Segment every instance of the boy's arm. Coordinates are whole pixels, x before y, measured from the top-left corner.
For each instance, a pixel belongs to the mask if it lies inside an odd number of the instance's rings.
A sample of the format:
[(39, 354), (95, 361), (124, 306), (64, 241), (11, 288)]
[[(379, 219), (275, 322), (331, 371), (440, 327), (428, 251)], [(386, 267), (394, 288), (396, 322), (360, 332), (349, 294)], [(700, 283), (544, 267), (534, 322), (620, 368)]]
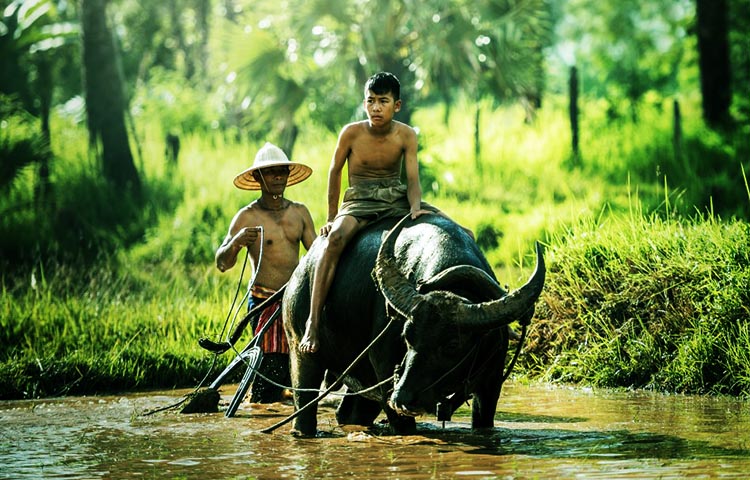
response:
[(409, 202), (412, 220), (423, 214), (429, 212), (421, 209), (421, 189), (417, 156), (417, 141), (416, 132), (410, 127), (406, 127), (404, 157), (407, 185), (407, 198)]
[(327, 198), (328, 202), (328, 212), (327, 223), (322, 230), (326, 230), (324, 234), (330, 229), (330, 224), (334, 219), (338, 211), (340, 195), (342, 174), (344, 166), (349, 155), (350, 150), (352, 133), (349, 127), (344, 128), (339, 136), (329, 169)]
[(329, 223), (333, 221), (338, 211), (338, 205), (340, 196), (342, 169), (337, 163), (335, 159), (338, 154), (338, 148), (337, 150), (329, 170), (327, 195), (328, 207), (328, 211), (327, 222)]

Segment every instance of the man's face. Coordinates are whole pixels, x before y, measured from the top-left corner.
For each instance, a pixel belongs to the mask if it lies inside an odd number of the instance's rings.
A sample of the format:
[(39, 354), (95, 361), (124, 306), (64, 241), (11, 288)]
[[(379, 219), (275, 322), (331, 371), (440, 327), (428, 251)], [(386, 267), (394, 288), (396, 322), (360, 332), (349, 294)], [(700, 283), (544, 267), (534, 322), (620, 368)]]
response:
[(401, 100), (394, 100), (392, 93), (377, 94), (370, 90), (368, 90), (365, 95), (363, 105), (367, 113), (368, 118), (372, 126), (379, 126), (389, 123), (393, 118), (394, 114), (400, 110), (401, 104)]
[(253, 172), (254, 176), (261, 185), (262, 189), (273, 194), (279, 194), (284, 192), (288, 179), (290, 171), (289, 167), (285, 166), (276, 166), (274, 167), (266, 167)]

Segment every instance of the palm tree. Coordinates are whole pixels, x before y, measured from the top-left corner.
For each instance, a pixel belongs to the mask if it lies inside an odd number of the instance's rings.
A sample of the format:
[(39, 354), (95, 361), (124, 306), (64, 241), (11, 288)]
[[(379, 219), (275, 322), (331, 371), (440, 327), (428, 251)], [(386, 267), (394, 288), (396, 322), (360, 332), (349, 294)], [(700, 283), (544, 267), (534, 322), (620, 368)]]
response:
[[(532, 59), (538, 67), (543, 35), (549, 29), (544, 0), (493, 0), (479, 4), (466, 0), (293, 0), (284, 12), (255, 8), (248, 28), (239, 29), (226, 44), (236, 45), (237, 55), (232, 65), (243, 64), (242, 77), (249, 86), (256, 104), (264, 105), (252, 116), (272, 114), (281, 124), (294, 125), (293, 117), (301, 114), (305, 105), (314, 104), (316, 112), (324, 111), (325, 115), (310, 114), (335, 130), (352, 117), (359, 108), (362, 96), (360, 90), (368, 75), (381, 70), (390, 71), (401, 79), (403, 104), (399, 119), (409, 124), (412, 111), (431, 93), (438, 94), (449, 106), (456, 93), (464, 91), (476, 99), (487, 94), (500, 99), (521, 92), (539, 76), (538, 69), (533, 76), (525, 65)], [(320, 107), (329, 101), (335, 108)]]
[(90, 142), (95, 151), (101, 143), (101, 157), (104, 177), (114, 185), (124, 190), (136, 194), (140, 194), (140, 179), (134, 164), (124, 118), (125, 100), (120, 76), (117, 69), (115, 48), (112, 35), (106, 21), (105, 6), (107, 0), (81, 0), (81, 22), (83, 33), (83, 58), (87, 115)]
[[(60, 56), (56, 54), (59, 49), (70, 45), (78, 40), (78, 26), (70, 22), (59, 21), (54, 2), (50, 0), (14, 0), (4, 10), (0, 25), (0, 93), (17, 96), (25, 110), (39, 116), (43, 143), (49, 146), (51, 139), (49, 121), (54, 85), (54, 71)], [(47, 189), (49, 178), (49, 166), (50, 154), (39, 156), (39, 184), (36, 189), (43, 194)], [(31, 157), (25, 157), (16, 154), (9, 157), (9, 164), (4, 167), (9, 168), (13, 163), (13, 174), (8, 178), (14, 178), (16, 170), (26, 164)]]

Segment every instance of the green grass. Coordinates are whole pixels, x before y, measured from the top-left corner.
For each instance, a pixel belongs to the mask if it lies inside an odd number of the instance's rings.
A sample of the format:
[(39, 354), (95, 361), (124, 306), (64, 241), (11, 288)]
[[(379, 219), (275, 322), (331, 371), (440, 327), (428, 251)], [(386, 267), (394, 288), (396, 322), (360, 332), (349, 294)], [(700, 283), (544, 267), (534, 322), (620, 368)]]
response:
[[(641, 123), (609, 122), (594, 102), (583, 109), (580, 165), (571, 168), (565, 101), (549, 98), (534, 125), (525, 125), (519, 107), (483, 105), (480, 167), (473, 157), (473, 106), (457, 104), (447, 125), (440, 106), (415, 112), (412, 124), (420, 129), (420, 158), (424, 198), (476, 233), (500, 281), (512, 288), (524, 282), (533, 266), (533, 245), (538, 239), (547, 245), (548, 279), (518, 372), (530, 378), (597, 385), (744, 395), (750, 394), (748, 306), (748, 227), (750, 196), (744, 176), (750, 156), (744, 143), (706, 131), (690, 103), (683, 105), (685, 146), (682, 157), (673, 155), (670, 109), (657, 105), (641, 110)], [(144, 179), (146, 202), (140, 205), (104, 185), (86, 149), (86, 131), (64, 116), (53, 117), (53, 197), (39, 206), (34, 197), (35, 172), (27, 167), (0, 197), (3, 268), (0, 277), (0, 399), (197, 385), (214, 359), (196, 344), (201, 335), (218, 339), (239, 278), (240, 266), (222, 275), (213, 267), (213, 255), (236, 211), (258, 195), (233, 188), (232, 177), (250, 164), (262, 141), (241, 141), (213, 130), (183, 134), (179, 165), (172, 169), (164, 162), (163, 129), (154, 121), (156, 109), (145, 108), (149, 116), (136, 117), (139, 151), (136, 162)], [(287, 197), (307, 204), (318, 227), (325, 221), (327, 169), (337, 136), (314, 126), (304, 125), (291, 159), (311, 165), (315, 174), (308, 180), (287, 190)]]
[(543, 379), (610, 387), (648, 388), (662, 391), (743, 395), (750, 393), (750, 385), (746, 360), (749, 350), (747, 324), (750, 317), (750, 226), (744, 221), (721, 222), (710, 217), (691, 220), (659, 218), (638, 213), (631, 216), (582, 221), (554, 241), (548, 255), (551, 264), (541, 306), (531, 330), (531, 342), (522, 363), (528, 372)]

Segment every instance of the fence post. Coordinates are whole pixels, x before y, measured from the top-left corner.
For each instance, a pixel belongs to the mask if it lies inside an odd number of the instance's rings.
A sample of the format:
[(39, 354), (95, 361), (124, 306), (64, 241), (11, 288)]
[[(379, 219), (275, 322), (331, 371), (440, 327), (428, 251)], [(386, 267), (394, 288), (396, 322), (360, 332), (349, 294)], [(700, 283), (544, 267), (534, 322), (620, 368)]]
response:
[(682, 157), (682, 138), (681, 115), (679, 101), (675, 98), (673, 105), (673, 144), (674, 156), (676, 163), (680, 161)]
[(569, 85), (569, 95), (570, 99), (569, 108), (569, 112), (571, 127), (572, 151), (572, 163), (574, 166), (578, 166), (580, 162), (579, 142), (578, 101), (578, 76), (576, 66), (572, 66), (570, 70)]

